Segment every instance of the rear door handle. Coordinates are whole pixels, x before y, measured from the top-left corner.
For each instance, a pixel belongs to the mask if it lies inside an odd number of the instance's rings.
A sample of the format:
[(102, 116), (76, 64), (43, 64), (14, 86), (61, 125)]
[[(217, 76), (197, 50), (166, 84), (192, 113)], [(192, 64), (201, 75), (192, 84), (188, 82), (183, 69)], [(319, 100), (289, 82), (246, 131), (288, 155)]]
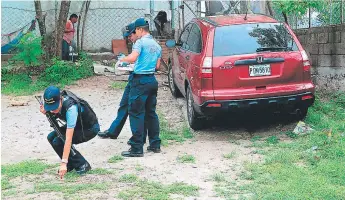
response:
[(185, 58), (187, 59), (185, 60), (189, 60), (190, 58), (190, 56), (188, 54)]

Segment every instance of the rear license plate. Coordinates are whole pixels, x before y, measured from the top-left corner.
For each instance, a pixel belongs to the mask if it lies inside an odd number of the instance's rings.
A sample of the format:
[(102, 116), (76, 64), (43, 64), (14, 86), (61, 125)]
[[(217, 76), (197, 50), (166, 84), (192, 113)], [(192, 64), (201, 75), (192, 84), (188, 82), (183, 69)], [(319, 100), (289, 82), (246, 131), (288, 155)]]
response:
[(267, 76), (271, 75), (271, 68), (269, 64), (264, 64), (260, 65), (250, 65), (249, 68), (249, 74), (251, 77), (256, 76)]

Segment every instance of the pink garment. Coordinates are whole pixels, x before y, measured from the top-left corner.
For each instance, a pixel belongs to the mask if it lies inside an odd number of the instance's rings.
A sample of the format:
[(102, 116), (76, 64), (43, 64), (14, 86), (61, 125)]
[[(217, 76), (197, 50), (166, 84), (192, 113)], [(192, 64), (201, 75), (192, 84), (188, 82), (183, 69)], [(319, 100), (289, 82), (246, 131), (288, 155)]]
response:
[[(71, 40), (72, 41), (74, 36), (74, 32), (67, 32), (69, 33), (64, 33), (63, 38), (68, 44), (71, 44)], [(73, 29), (73, 22), (72, 24), (71, 20), (68, 20), (66, 24), (65, 32), (66, 31), (72, 31)]]

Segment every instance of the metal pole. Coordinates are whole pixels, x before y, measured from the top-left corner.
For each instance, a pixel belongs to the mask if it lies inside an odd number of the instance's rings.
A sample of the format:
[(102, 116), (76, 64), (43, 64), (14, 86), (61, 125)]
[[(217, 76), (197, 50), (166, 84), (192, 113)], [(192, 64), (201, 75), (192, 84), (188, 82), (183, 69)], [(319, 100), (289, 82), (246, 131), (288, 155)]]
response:
[(175, 8), (174, 7), (175, 5), (174, 0), (172, 0), (171, 3), (171, 28), (174, 29), (175, 27), (175, 15), (174, 10)]
[(341, 7), (340, 5), (341, 11), (341, 23), (344, 23), (344, 8), (345, 4), (344, 6), (344, 0), (341, 0)]
[(311, 7), (309, 7), (309, 18), (308, 16), (309, 24), (309, 28), (311, 28)]
[(154, 25), (153, 19), (154, 17), (154, 0), (150, 0), (150, 27), (151, 25), (150, 29), (153, 30), (154, 28), (153, 29)]

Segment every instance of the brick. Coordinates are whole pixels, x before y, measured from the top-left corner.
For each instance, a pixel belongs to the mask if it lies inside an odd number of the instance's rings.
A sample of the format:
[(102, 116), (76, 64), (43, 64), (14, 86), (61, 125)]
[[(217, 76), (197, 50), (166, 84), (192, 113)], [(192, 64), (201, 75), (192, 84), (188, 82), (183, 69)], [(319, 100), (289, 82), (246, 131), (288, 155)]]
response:
[(323, 54), (328, 54), (326, 55), (334, 54), (335, 51), (334, 46), (332, 43), (327, 43), (329, 44), (324, 44), (323, 47), (324, 47), (323, 50)]
[(311, 55), (310, 57), (311, 65), (314, 67), (318, 66), (318, 55)]
[(341, 41), (339, 42), (345, 43), (345, 31), (341, 33)]
[(324, 49), (323, 51), (324, 47), (324, 44), (319, 44), (319, 54), (324, 54)]
[(307, 43), (310, 44), (316, 44), (317, 42), (317, 34), (312, 33), (311, 35), (310, 33), (309, 39)]
[(335, 32), (329, 33), (329, 43), (337, 43), (341, 42), (341, 33), (342, 32), (339, 31)]
[(300, 35), (299, 37), (298, 35), (298, 39), (302, 45), (303, 45), (307, 43), (306, 40), (307, 36), (305, 35)]
[(345, 55), (345, 42), (343, 43), (335, 43), (334, 45), (335, 49), (334, 47), (335, 52), (333, 53), (340, 55), (341, 54)]
[(345, 55), (336, 55), (332, 56), (334, 64), (333, 66), (345, 67)]
[(328, 42), (328, 33), (319, 33), (318, 36), (318, 43), (320, 43), (324, 44)]
[(331, 66), (332, 62), (332, 56), (330, 55), (320, 55), (318, 58), (318, 64), (319, 68), (321, 65), (321, 67), (325, 66), (326, 67)]

